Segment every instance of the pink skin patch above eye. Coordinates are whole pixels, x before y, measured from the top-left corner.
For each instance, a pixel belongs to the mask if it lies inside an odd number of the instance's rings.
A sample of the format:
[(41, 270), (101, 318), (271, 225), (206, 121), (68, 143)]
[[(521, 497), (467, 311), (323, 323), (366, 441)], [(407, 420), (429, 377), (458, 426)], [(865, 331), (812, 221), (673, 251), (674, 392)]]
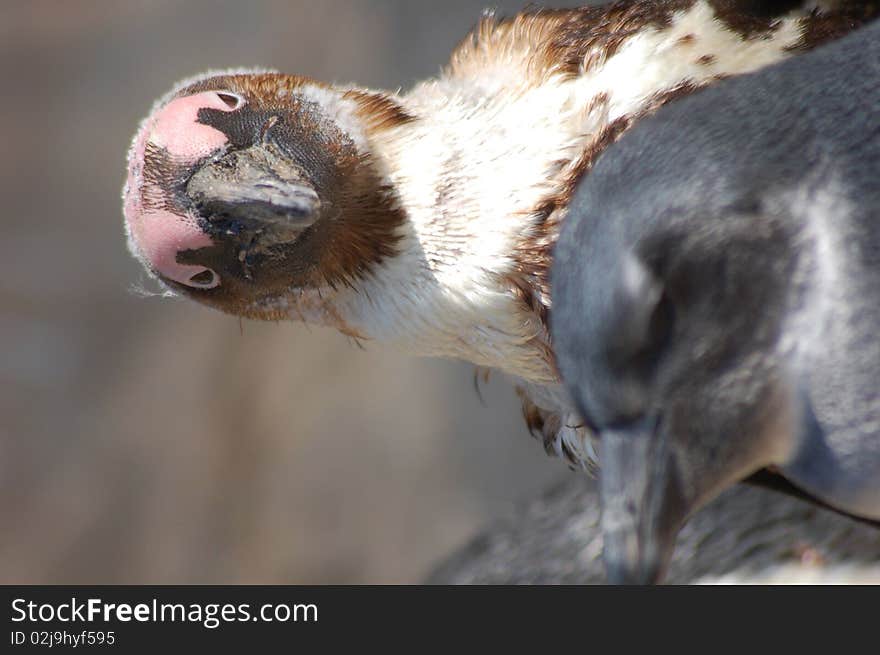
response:
[[(149, 210), (138, 214), (134, 220), (128, 220), (131, 234), (141, 253), (152, 269), (163, 277), (194, 288), (212, 288), (219, 285), (220, 281), (217, 274), (206, 267), (197, 265), (182, 264), (177, 261), (177, 254), (183, 251), (197, 249), (213, 245), (212, 241), (198, 226), (194, 220), (165, 210)], [(210, 271), (210, 277), (199, 275)]]
[[(229, 112), (237, 108), (240, 103), (231, 108), (216, 92), (203, 92), (194, 95), (182, 97), (171, 101), (156, 114), (148, 140), (158, 146), (166, 148), (172, 156), (193, 160), (208, 155), (225, 144), (227, 140), (223, 133), (212, 127), (198, 122), (198, 112), (202, 109), (212, 109)], [(231, 94), (225, 93), (229, 97), (236, 97)]]
[[(178, 253), (212, 245), (212, 241), (199, 227), (195, 215), (173, 213), (163, 209), (145, 208), (142, 200), (146, 192), (153, 197), (160, 196), (168, 191), (144, 180), (143, 170), (146, 145), (150, 143), (166, 149), (170, 155), (180, 160), (194, 162), (216, 151), (227, 143), (226, 135), (214, 128), (198, 122), (199, 109), (208, 108), (223, 111), (233, 111), (243, 104), (236, 94), (223, 92), (223, 98), (213, 91), (173, 99), (146, 121), (137, 137), (130, 153), (128, 172), (124, 194), (124, 211), (130, 240), (134, 248), (148, 266), (163, 277), (194, 288), (212, 288), (221, 284), (218, 274), (203, 266), (182, 264), (177, 262)], [(224, 99), (237, 99), (235, 106), (230, 106)]]

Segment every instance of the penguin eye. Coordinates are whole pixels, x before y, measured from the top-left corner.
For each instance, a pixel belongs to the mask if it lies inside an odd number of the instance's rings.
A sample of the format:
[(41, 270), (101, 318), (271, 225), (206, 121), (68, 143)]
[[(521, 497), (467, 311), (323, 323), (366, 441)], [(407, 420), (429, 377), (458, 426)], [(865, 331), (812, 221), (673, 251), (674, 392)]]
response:
[(646, 372), (654, 368), (668, 346), (672, 336), (675, 320), (675, 310), (674, 303), (665, 289), (661, 294), (652, 311), (642, 340), (633, 356), (633, 364), (639, 369)]
[(240, 95), (227, 91), (217, 91), (216, 94), (221, 101), (222, 101), (232, 110), (238, 109), (244, 104), (244, 100)]

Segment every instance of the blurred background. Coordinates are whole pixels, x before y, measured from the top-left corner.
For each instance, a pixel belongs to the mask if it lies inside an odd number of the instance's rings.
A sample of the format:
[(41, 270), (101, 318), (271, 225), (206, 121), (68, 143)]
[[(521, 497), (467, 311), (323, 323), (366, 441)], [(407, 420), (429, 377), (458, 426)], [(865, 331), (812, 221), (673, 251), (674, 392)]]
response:
[[(172, 0), (1, 0), (0, 5), (0, 196), (3, 208), (0, 247), (0, 583), (416, 583), (443, 557), (516, 502), (532, 497), (569, 471), (527, 435), (511, 385), (497, 375), (483, 388), (484, 408), (473, 388), (473, 367), (462, 363), (407, 358), (370, 343), (363, 352), (332, 331), (289, 324), (244, 323), (188, 302), (138, 295), (137, 288), (156, 289), (127, 252), (122, 227), (120, 192), (129, 140), (153, 101), (177, 80), (209, 68), (262, 65), (332, 81), (396, 88), (437, 72), (452, 49), (478, 19), (484, 0), (408, 1)], [(516, 11), (525, 3), (494, 2), (504, 14)]]

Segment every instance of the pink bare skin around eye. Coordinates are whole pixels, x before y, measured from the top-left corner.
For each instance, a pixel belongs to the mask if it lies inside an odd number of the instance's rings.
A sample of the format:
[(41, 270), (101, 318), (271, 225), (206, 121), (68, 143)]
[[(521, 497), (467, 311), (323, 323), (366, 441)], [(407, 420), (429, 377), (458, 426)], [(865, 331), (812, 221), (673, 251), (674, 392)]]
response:
[(174, 99), (159, 111), (154, 118), (148, 140), (157, 146), (164, 147), (172, 156), (192, 160), (208, 155), (224, 145), (227, 141), (226, 136), (220, 131), (210, 126), (198, 122), (198, 111), (206, 108), (229, 112), (233, 110), (215, 92), (204, 92), (193, 95)]
[(147, 119), (132, 149), (125, 194), (125, 216), (134, 245), (152, 269), (165, 278), (190, 286), (209, 287), (219, 284), (217, 276), (209, 284), (194, 284), (190, 281), (193, 276), (208, 270), (204, 267), (177, 263), (178, 252), (210, 246), (213, 242), (199, 227), (194, 216), (174, 213), (168, 210), (155, 208), (145, 209), (142, 200), (146, 191), (153, 197), (168, 192), (145, 181), (143, 173), (145, 151), (148, 143), (164, 148), (171, 156), (180, 160), (194, 162), (224, 146), (228, 141), (221, 131), (198, 122), (198, 110), (205, 108), (227, 111), (233, 111), (215, 92), (204, 92), (174, 99)]
[[(196, 249), (212, 245), (211, 239), (200, 229), (195, 221), (189, 217), (178, 215), (166, 210), (152, 209), (129, 217), (129, 224), (132, 235), (142, 254), (152, 268), (163, 277), (190, 286), (194, 286), (190, 281), (193, 276), (208, 270), (205, 266), (183, 264), (176, 261), (179, 252)], [(220, 281), (215, 277), (212, 287)]]

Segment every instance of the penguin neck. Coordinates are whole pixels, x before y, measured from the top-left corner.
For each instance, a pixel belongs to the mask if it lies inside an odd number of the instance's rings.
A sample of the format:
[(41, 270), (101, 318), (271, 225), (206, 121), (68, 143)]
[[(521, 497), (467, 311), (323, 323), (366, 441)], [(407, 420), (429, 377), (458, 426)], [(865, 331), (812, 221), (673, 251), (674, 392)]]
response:
[(348, 288), (301, 293), (290, 316), (334, 326), (356, 337), (384, 342), (414, 354), (457, 358), (501, 370), (534, 383), (552, 384), (558, 380), (546, 322), (552, 303), (548, 279), (552, 250), (577, 181), (590, 170), (597, 157), (635, 122), (670, 101), (724, 77), (746, 73), (787, 57), (802, 42), (805, 15), (802, 11), (766, 24), (764, 34), (745, 33), (718, 19), (709, 1), (667, 3), (664, 17), (644, 16), (640, 25), (618, 5), (591, 10), (607, 12), (607, 39), (582, 44), (575, 67), (569, 53), (550, 47), (574, 12), (536, 12), (505, 21), (485, 19), (457, 50), (445, 72), (402, 95), (351, 88), (321, 88), (312, 98), (351, 135), (404, 215), (393, 254)]

